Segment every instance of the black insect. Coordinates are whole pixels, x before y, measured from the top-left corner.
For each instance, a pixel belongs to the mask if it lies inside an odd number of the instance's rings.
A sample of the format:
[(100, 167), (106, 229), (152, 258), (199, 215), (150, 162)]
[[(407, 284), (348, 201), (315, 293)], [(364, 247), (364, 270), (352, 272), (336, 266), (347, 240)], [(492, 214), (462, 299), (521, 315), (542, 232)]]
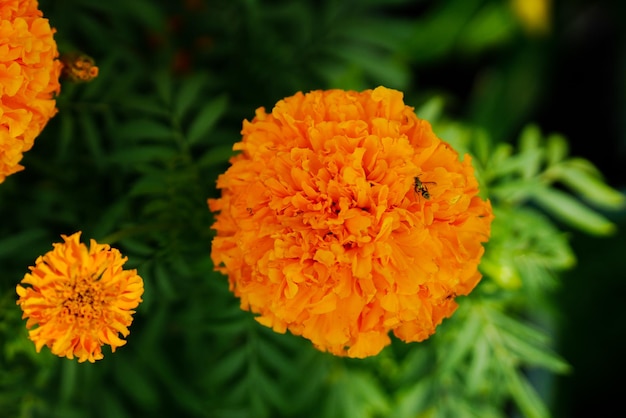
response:
[(419, 193), (420, 194), (427, 200), (429, 200), (431, 196), (426, 185), (427, 184), (437, 184), (433, 182), (422, 182), (418, 176), (414, 176), (414, 189), (415, 193)]

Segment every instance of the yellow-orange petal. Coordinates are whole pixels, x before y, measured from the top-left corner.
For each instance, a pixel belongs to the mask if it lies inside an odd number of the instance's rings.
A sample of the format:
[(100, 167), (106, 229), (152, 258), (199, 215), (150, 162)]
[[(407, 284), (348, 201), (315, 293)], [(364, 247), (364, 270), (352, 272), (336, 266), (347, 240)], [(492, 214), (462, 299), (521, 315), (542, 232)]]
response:
[(132, 324), (133, 309), (139, 305), (143, 291), (143, 281), (135, 270), (125, 270), (121, 268), (127, 259), (116, 249), (92, 240), (89, 248), (79, 241), (81, 232), (68, 236), (62, 235), (64, 242), (53, 244), (53, 250), (39, 257), (16, 289), (19, 298), (17, 304), (23, 309), (23, 318), (28, 318), (26, 326), (30, 329), (29, 336), (39, 352), (44, 345), (49, 347), (53, 354), (71, 359), (77, 356), (79, 362), (98, 360), (104, 358), (100, 347), (106, 343), (113, 350), (127, 343), (118, 336), (126, 337), (129, 333), (128, 327)]

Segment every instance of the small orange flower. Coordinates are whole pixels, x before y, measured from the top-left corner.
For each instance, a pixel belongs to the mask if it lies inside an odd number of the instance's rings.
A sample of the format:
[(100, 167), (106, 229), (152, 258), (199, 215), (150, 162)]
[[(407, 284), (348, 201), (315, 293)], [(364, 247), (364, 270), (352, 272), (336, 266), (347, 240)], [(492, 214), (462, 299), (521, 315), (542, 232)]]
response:
[(54, 31), (38, 9), (37, 0), (7, 0), (0, 3), (0, 184), (7, 176), (23, 169), (19, 162), (22, 158), (22, 154), (32, 148), (35, 139), (40, 133), (48, 121), (57, 112), (55, 98), (60, 91), (59, 78), (62, 64), (56, 59), (58, 55), (56, 43), (53, 38)]
[(29, 287), (17, 285), (18, 303), (23, 311), (23, 318), (28, 318), (26, 328), (37, 327), (29, 332), (30, 339), (35, 343), (37, 352), (46, 344), (55, 355), (72, 359), (77, 356), (79, 362), (99, 360), (103, 358), (101, 346), (108, 343), (113, 350), (127, 343), (117, 335), (128, 336), (134, 310), (140, 302), (143, 291), (143, 281), (135, 270), (125, 270), (121, 267), (127, 260), (118, 250), (91, 240), (89, 247), (79, 242), (81, 232), (69, 236), (61, 235), (65, 242), (53, 244), (53, 250), (37, 258), (35, 265), (28, 268), (32, 271), (26, 274), (21, 283)]
[(75, 52), (71, 53), (65, 54), (60, 58), (63, 65), (62, 74), (64, 76), (76, 83), (80, 83), (92, 81), (99, 74), (99, 69), (95, 64), (94, 59), (84, 54)]
[(218, 213), (213, 228), (218, 232), (212, 244), (212, 256), (216, 269), (228, 275), (231, 289), (241, 300), (242, 308), (258, 314), (257, 321), (281, 333), (287, 330), (311, 340), (316, 347), (341, 356), (364, 357), (376, 354), (390, 343), (389, 330), (406, 342), (421, 341), (433, 334), (437, 325), (456, 310), (455, 296), (468, 294), (481, 279), (477, 267), (484, 250), (481, 244), (489, 238), (492, 215), (490, 203), (477, 197), (478, 187), (469, 156), (460, 161), (456, 152), (434, 135), (429, 123), (416, 117), (413, 108), (404, 105), (401, 92), (380, 87), (362, 92), (335, 90), (299, 93), (278, 102), (269, 115), (261, 107), (252, 122), (243, 121), (243, 140), (233, 147), (243, 152), (231, 159), (231, 167), (218, 178), (217, 187), (223, 191), (220, 199), (208, 199), (210, 210)]

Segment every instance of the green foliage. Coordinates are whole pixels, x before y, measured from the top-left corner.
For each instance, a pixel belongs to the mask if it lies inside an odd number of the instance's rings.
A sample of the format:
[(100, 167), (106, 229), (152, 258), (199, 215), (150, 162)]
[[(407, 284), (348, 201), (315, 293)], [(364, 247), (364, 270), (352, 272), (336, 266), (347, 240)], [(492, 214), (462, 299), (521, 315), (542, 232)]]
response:
[[(46, 417), (96, 417), (175, 416), (231, 418), (296, 417), (467, 417), (504, 418), (511, 406), (526, 417), (549, 417), (548, 395), (536, 389), (549, 375), (568, 372), (571, 368), (554, 350), (554, 306), (550, 293), (559, 283), (559, 272), (576, 264), (566, 232), (570, 227), (601, 236), (615, 231), (606, 213), (624, 208), (624, 195), (605, 185), (599, 170), (586, 160), (569, 156), (568, 141), (560, 135), (545, 135), (533, 124), (523, 129), (515, 145), (505, 140), (536, 101), (540, 83), (533, 84), (524, 96), (510, 93), (513, 88), (527, 89), (541, 53), (526, 49), (492, 72), (469, 100), (468, 122), (445, 118), (451, 95), (421, 83), (421, 71), (457, 56), (470, 60), (522, 43), (518, 25), (506, 2), (480, 0), (421, 3), (416, 11), (408, 0), (351, 2), (227, 0), (188, 2), (41, 0), (40, 6), (55, 28), (61, 52), (83, 50), (95, 58), (101, 74), (90, 84), (64, 85), (57, 103), (60, 110), (22, 161), (27, 170), (8, 178), (0, 187), (0, 267), (0, 410), (3, 416)], [(484, 197), (490, 199), (496, 216), (481, 268), (485, 278), (429, 340), (419, 344), (394, 343), (375, 358), (353, 361), (318, 352), (305, 339), (276, 333), (258, 324), (230, 293), (226, 278), (214, 272), (210, 257), (212, 219), (205, 199), (217, 196), (215, 180), (227, 167), (244, 118), (252, 119), (255, 109), (301, 90), (324, 88), (369, 88), (379, 85), (405, 90), (407, 104), (421, 104), (416, 114), (433, 122), (436, 134), (472, 157)], [(46, 347), (37, 355), (15, 305), (15, 287), (34, 260), (63, 235), (83, 230), (83, 240), (91, 238), (117, 246), (144, 279), (145, 293), (126, 345), (95, 364), (81, 364), (51, 355)]]

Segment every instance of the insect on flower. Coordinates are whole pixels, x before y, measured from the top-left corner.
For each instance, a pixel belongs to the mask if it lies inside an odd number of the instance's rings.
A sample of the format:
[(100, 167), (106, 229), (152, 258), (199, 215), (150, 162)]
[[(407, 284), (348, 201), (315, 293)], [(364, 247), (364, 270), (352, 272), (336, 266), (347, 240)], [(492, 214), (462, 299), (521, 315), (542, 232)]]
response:
[(426, 184), (430, 184), (432, 185), (437, 183), (433, 182), (422, 182), (418, 176), (414, 176), (414, 189), (415, 193), (419, 193), (420, 194), (427, 200), (429, 200), (431, 196), (426, 186)]

